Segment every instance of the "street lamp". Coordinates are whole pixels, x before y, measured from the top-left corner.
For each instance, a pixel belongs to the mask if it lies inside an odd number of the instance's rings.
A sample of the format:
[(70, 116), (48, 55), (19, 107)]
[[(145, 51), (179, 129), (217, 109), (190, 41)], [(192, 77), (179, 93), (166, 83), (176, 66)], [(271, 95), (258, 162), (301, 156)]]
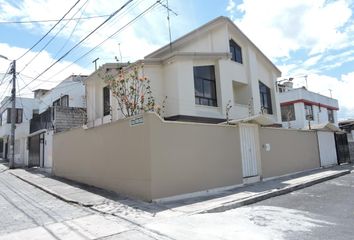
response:
[[(12, 84), (11, 99), (12, 103), (11, 114), (11, 126), (10, 145), (10, 149), (11, 155), (9, 163), (9, 168), (12, 169), (14, 168), (15, 146), (15, 142), (16, 114), (16, 60), (13, 60), (12, 63), (11, 72), (13, 77), (12, 80)], [(0, 55), (0, 59), (1, 58), (8, 60), (10, 60), (8, 58), (2, 55)]]

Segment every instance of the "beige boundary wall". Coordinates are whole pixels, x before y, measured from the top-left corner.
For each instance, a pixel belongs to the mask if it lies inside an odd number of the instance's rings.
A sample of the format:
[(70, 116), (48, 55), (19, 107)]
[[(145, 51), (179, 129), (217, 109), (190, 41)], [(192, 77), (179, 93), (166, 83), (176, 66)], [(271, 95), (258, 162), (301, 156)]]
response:
[[(143, 123), (131, 126), (131, 119), (121, 120), (93, 128), (85, 129), (80, 128), (54, 135), (53, 154), (53, 173), (58, 176), (147, 200), (152, 200), (228, 186), (239, 185), (243, 183), (242, 163), (239, 126), (234, 126), (173, 122), (166, 122), (162, 120), (155, 114), (149, 113), (143, 115)], [(305, 131), (271, 128), (259, 128), (262, 178), (268, 178), (320, 167), (319, 153), (315, 131)], [(271, 149), (265, 148), (268, 143)]]
[(220, 187), (243, 184), (239, 131), (237, 126), (227, 126), (204, 124), (169, 122), (164, 122), (154, 114), (144, 114), (142, 125), (130, 126), (130, 119), (122, 120), (86, 130), (81, 128), (54, 135), (53, 160), (53, 171), (55, 175), (114, 191), (149, 200), (162, 198)]
[[(260, 138), (261, 152), (262, 172), (263, 178), (266, 178), (284, 175), (301, 171), (313, 169), (320, 167), (320, 160), (316, 132), (314, 131), (310, 131), (276, 128), (260, 128)], [(265, 145), (270, 144), (270, 151), (266, 151)]]

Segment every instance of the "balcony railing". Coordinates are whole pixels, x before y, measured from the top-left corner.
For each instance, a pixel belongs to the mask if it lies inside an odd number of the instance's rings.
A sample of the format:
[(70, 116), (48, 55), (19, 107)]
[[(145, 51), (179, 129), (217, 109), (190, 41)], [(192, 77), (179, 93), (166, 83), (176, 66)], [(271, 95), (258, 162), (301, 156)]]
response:
[(35, 114), (30, 121), (30, 133), (32, 133), (42, 129), (51, 129), (53, 128), (52, 119), (52, 108), (48, 108), (46, 111), (40, 114)]

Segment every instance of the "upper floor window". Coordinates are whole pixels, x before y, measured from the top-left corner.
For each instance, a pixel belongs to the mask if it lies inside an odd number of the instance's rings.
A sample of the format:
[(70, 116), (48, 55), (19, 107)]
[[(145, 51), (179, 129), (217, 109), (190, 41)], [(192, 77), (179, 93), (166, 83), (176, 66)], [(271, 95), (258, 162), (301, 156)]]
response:
[(215, 77), (215, 71), (214, 66), (196, 66), (198, 67), (194, 67), (194, 75), (195, 97), (195, 103), (199, 105), (216, 106), (217, 106), (216, 88)]
[(110, 114), (110, 90), (108, 86), (107, 86), (103, 88), (103, 116), (106, 116)]
[(294, 104), (289, 105), (281, 106), (281, 113), (282, 121), (285, 122), (292, 121), (296, 120), (295, 115)]
[(65, 95), (61, 97), (60, 98), (53, 102), (53, 106), (56, 106), (69, 107), (69, 96), (67, 95)]
[[(23, 119), (23, 109), (14, 109), (16, 110), (15, 123), (22, 123)], [(7, 111), (7, 123), (11, 123), (11, 108), (8, 108)]]
[(243, 63), (242, 58), (242, 50), (240, 46), (234, 41), (232, 39), (229, 41), (230, 51), (232, 55), (231, 60), (242, 64)]
[(312, 105), (308, 104), (303, 105), (305, 106), (306, 121), (307, 120), (314, 120), (313, 112), (313, 108)]
[(259, 82), (260, 102), (261, 104), (262, 113), (273, 114), (272, 108), (271, 93), (270, 88), (265, 85), (265, 84), (260, 81)]
[(327, 109), (328, 115), (328, 120), (330, 123), (334, 123), (334, 113), (332, 109)]

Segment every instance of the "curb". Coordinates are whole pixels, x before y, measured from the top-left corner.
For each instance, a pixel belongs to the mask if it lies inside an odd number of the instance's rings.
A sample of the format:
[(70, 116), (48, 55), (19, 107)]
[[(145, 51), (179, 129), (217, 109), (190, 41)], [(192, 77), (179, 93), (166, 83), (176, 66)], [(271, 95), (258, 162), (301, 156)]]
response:
[(86, 204), (66, 197), (59, 194), (54, 191), (53, 191), (48, 188), (32, 182), (23, 177), (20, 176), (12, 172), (9, 172), (10, 174), (27, 183), (49, 194), (63, 201), (68, 203), (75, 204), (86, 207), (90, 207), (95, 206), (92, 204)]
[(245, 199), (232, 201), (224, 204), (220, 206), (214, 207), (204, 210), (196, 212), (201, 214), (206, 213), (215, 213), (222, 212), (243, 206), (253, 204), (270, 198), (282, 195), (298, 190), (309, 187), (313, 185), (333, 179), (345, 175), (349, 174), (352, 172), (349, 170), (343, 170), (343, 171), (320, 178), (314, 179), (314, 180), (303, 183), (297, 184), (287, 187), (281, 189), (271, 190), (267, 192), (259, 194), (256, 195)]

